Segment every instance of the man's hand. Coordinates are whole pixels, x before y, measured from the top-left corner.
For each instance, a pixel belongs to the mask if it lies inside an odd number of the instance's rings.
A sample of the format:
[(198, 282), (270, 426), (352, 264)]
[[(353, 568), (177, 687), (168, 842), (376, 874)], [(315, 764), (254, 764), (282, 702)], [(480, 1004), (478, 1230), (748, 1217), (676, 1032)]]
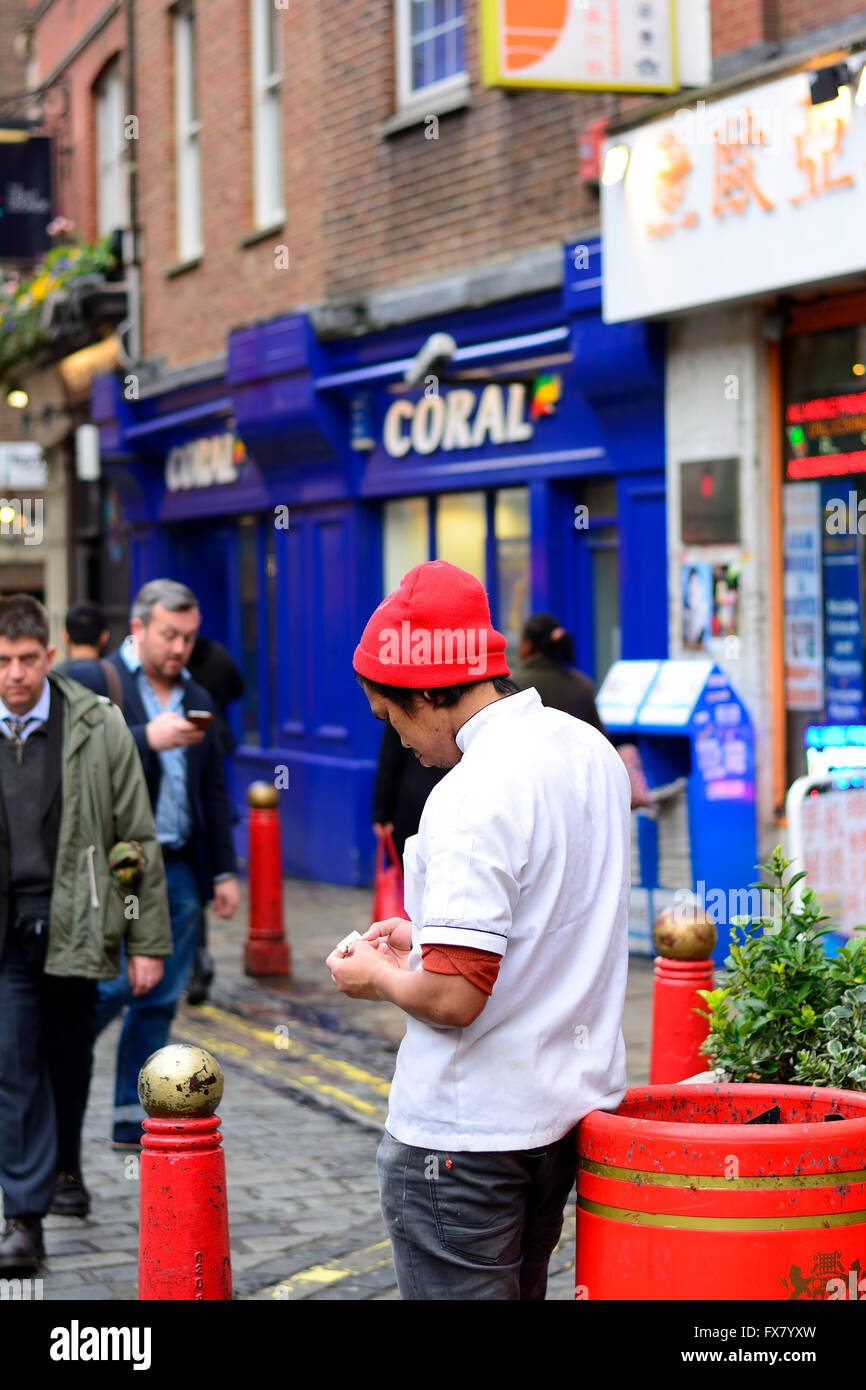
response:
[(389, 963), (401, 969), (408, 969), (408, 959), (412, 948), (411, 923), (405, 919), (396, 917), (373, 923), (362, 939), (370, 942)]
[(173, 711), (164, 711), (146, 724), (146, 738), (151, 749), (158, 752), (198, 744), (204, 739), (206, 732)]
[(328, 957), (325, 963), (332, 975), (332, 979), (340, 991), (352, 998), (372, 1000), (380, 1000), (384, 997), (378, 990), (376, 981), (383, 965), (381, 953), (370, 943), (364, 939), (352, 943), (350, 955), (344, 957), (335, 950)]
[(215, 883), (212, 909), (215, 915), (222, 918), (230, 918), (234, 916), (239, 904), (239, 885), (236, 877), (230, 877)]
[(148, 993), (162, 979), (164, 971), (164, 961), (162, 957), (128, 956), (128, 975), (133, 995), (138, 996)]

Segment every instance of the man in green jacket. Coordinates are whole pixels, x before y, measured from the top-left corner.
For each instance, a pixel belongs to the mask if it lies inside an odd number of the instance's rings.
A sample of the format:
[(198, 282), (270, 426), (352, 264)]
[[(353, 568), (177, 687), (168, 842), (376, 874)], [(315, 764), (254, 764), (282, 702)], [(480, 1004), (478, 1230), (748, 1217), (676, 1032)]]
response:
[[(44, 1254), (41, 1221), (48, 1209), (84, 1216), (90, 1203), (81, 1179), (78, 1148), (95, 1038), (97, 981), (117, 976), (121, 940), (125, 941), (131, 988), (142, 995), (160, 981), (172, 944), (165, 875), (144, 775), (134, 741), (118, 708), (70, 679), (50, 673), (53, 656), (46, 611), (34, 597), (19, 594), (0, 600), (0, 1175), (6, 1223), (0, 1246), (0, 1276), (33, 1274)], [(121, 842), (133, 842), (126, 857), (134, 863), (126, 875), (111, 870), (124, 851), (110, 852)], [(58, 1132), (75, 1137), (64, 1142), (72, 1152), (58, 1152)]]

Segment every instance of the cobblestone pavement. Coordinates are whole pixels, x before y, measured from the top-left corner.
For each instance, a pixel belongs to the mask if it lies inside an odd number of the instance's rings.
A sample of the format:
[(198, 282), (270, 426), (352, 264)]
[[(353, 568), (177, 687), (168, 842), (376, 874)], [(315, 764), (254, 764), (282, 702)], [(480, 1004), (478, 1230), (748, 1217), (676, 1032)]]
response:
[[(220, 1109), (227, 1169), (234, 1297), (259, 1299), (372, 1300), (397, 1298), (387, 1239), (378, 1206), (375, 1153), (387, 1108), (387, 1090), (402, 1029), (402, 1015), (391, 1007), (346, 999), (336, 991), (322, 962), (332, 945), (353, 928), (363, 930), (369, 921), (369, 894), (364, 890), (287, 880), (284, 893), (285, 919), (292, 952), (292, 981), (252, 981), (241, 970), (246, 903), (232, 925), (211, 920), (211, 944), (218, 976), (206, 1006), (181, 1006), (172, 1036), (205, 1045), (218, 1057), (225, 1074), (225, 1094)], [(44, 1298), (61, 1300), (131, 1300), (137, 1297), (138, 1156), (112, 1152), (109, 1142), (117, 1022), (100, 1037), (84, 1137), (84, 1173), (94, 1203), (88, 1219), (48, 1217), (45, 1223), (47, 1258), (42, 1277)], [(631, 1085), (647, 1080), (652, 963), (633, 961), (625, 1023)], [(573, 1298), (573, 1197), (560, 1244), (551, 1262), (549, 1300)]]

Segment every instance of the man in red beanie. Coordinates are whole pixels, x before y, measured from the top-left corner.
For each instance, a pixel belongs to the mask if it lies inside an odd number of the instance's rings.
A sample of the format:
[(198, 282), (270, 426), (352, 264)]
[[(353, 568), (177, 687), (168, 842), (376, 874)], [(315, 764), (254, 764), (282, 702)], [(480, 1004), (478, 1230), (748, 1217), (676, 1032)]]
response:
[(424, 765), (451, 769), (428, 797), (418, 833), (405, 843), (405, 905), (410, 918), (378, 922), (344, 954), (335, 950), (326, 961), (338, 988), (352, 997), (392, 1001), (409, 1015), (390, 1094), (386, 1132), (378, 1152), (380, 1194), (402, 1299), (544, 1299), (550, 1255), (560, 1235), (564, 1208), (574, 1180), (576, 1123), (593, 1108), (616, 1109), (626, 1091), (625, 1053), (620, 1024), (625, 995), (630, 852), (630, 782), (620, 759), (605, 737), (583, 721), (542, 705), (536, 690), (516, 691), (505, 660), (505, 638), (492, 627), (485, 590), (475, 577), (441, 560), (415, 567), (377, 609), (364, 630), (353, 663), (374, 715), (391, 725)]

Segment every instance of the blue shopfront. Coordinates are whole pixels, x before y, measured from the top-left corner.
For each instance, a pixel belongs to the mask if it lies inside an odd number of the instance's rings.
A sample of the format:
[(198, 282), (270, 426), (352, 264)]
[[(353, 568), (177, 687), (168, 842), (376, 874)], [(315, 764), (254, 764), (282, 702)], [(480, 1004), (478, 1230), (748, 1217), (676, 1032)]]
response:
[(514, 644), (529, 611), (552, 610), (575, 636), (578, 664), (600, 681), (614, 659), (667, 656), (662, 328), (640, 324), (604, 325), (601, 320), (599, 247), (565, 248), (565, 288), (341, 340), (320, 341), (308, 316), (295, 315), (238, 329), (229, 337), (226, 376), (141, 400), (126, 401), (121, 380), (104, 376), (94, 386), (93, 418), (101, 424), (104, 465), (126, 528), (131, 592), (149, 577), (167, 573), (188, 583), (201, 599), (204, 631), (230, 646), (243, 668), (248, 694), (232, 716), (239, 746), (233, 762), (233, 791), (241, 809), (249, 781), (280, 777), (284, 868), (289, 874), (341, 883), (366, 883), (372, 870), (371, 791), (381, 733), (352, 674), (352, 652), (369, 613), (410, 567), (429, 558), (445, 558), (478, 574), (488, 589), (494, 622)]

